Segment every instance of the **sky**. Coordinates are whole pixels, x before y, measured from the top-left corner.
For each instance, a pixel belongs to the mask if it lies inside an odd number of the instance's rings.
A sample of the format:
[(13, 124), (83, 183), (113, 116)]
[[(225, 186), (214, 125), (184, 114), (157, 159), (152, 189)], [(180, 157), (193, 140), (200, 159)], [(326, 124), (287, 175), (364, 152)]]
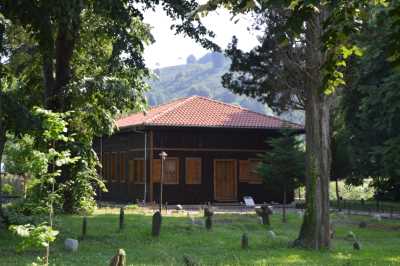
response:
[[(144, 55), (147, 66), (152, 69), (162, 67), (184, 64), (187, 57), (191, 54), (198, 58), (210, 51), (203, 48), (192, 39), (183, 35), (175, 35), (170, 26), (174, 23), (165, 13), (160, 6), (154, 11), (148, 10), (144, 15), (144, 21), (152, 26), (152, 33), (155, 39), (155, 43), (146, 47)], [(219, 9), (217, 11), (209, 13), (206, 17), (202, 18), (202, 22), (217, 35), (214, 40), (221, 48), (225, 49), (231, 40), (233, 35), (237, 36), (239, 40), (239, 48), (245, 50), (249, 50), (254, 47), (257, 43), (256, 35), (250, 33), (247, 29), (251, 24), (251, 18), (243, 15), (234, 18), (240, 20), (235, 24), (227, 10)]]

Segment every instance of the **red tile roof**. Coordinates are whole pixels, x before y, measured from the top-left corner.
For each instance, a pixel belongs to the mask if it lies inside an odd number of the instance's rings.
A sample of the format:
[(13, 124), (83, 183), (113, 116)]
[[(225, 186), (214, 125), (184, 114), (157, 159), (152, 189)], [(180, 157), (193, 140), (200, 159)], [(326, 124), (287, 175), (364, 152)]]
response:
[(122, 128), (136, 126), (159, 126), (182, 127), (201, 127), (224, 128), (249, 128), (272, 129), (281, 129), (285, 128), (298, 129), (303, 129), (302, 125), (289, 122), (276, 117), (266, 115), (249, 110), (236, 105), (228, 104), (208, 98), (199, 96), (193, 96), (191, 97), (178, 99), (168, 103), (151, 108), (145, 113), (136, 113), (117, 120), (117, 127)]

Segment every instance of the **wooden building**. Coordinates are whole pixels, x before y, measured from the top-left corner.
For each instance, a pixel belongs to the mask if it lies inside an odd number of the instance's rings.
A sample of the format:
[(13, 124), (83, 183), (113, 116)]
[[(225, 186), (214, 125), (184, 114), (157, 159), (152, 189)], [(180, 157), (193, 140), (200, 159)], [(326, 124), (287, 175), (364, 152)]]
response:
[[(159, 155), (164, 150), (168, 155), (164, 163), (163, 192), (163, 201), (174, 203), (237, 202), (243, 200), (243, 196), (252, 196), (256, 202), (281, 201), (281, 192), (276, 187), (264, 185), (262, 178), (254, 171), (260, 162), (258, 155), (268, 150), (267, 140), (279, 135), (280, 129), (290, 129), (300, 133), (304, 131), (302, 126), (279, 119), (205, 97), (194, 96), (177, 100), (152, 108), (147, 112), (130, 115), (117, 121), (118, 132), (110, 137), (99, 139), (95, 146), (103, 166), (102, 173), (109, 191), (101, 195), (103, 200), (133, 202), (137, 200), (159, 201), (161, 162)], [(293, 193), (289, 198), (293, 198)]]

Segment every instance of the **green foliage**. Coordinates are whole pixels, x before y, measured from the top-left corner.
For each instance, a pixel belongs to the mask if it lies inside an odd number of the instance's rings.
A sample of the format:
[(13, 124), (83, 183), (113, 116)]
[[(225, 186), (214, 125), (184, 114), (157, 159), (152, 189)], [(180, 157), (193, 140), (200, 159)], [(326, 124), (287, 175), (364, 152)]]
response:
[(289, 132), (283, 132), (281, 137), (274, 138), (269, 141), (270, 149), (262, 155), (263, 162), (259, 169), (260, 174), (264, 177), (266, 186), (272, 186), (280, 187), (284, 191), (288, 192), (293, 190), (300, 186), (304, 182), (305, 168), (305, 154), (301, 147), (302, 142), (294, 135)]
[(33, 136), (26, 134), (18, 138), (10, 136), (4, 151), (6, 155), (4, 161), (6, 171), (12, 174), (28, 176), (39, 177), (43, 174), (47, 172), (48, 162), (45, 154), (35, 149), (35, 145)]
[(3, 186), (2, 184), (2, 193), (6, 195), (12, 195), (14, 192), (14, 187), (12, 185), (8, 184), (4, 184)]
[(53, 229), (49, 226), (45, 224), (41, 224), (36, 226), (29, 224), (24, 225), (10, 226), (10, 230), (17, 235), (23, 238), (22, 242), (17, 246), (17, 251), (20, 252), (25, 250), (29, 248), (47, 248), (50, 244), (50, 243), (55, 241), (56, 237), (59, 233), (59, 231)]
[[(29, 177), (26, 199), (12, 206), (7, 210), (6, 214), (10, 223), (20, 223), (25, 219), (17, 217), (19, 215), (28, 217), (46, 213), (53, 212), (54, 203), (56, 208), (62, 206), (63, 200), (62, 194), (64, 186), (56, 186), (56, 181), (61, 175), (61, 167), (74, 164), (79, 160), (79, 157), (72, 157), (71, 152), (62, 145), (74, 140), (67, 136), (67, 129), (66, 114), (60, 114), (38, 108), (35, 108), (32, 115), (42, 122), (40, 131), (36, 131), (34, 136), (26, 134), (21, 136), (20, 138), (12, 137), (6, 147), (6, 167), (10, 172)], [(55, 145), (56, 141), (58, 145)]]
[[(346, 182), (344, 181), (339, 181), (338, 183), (339, 193), (342, 198), (346, 200), (359, 200), (363, 199), (366, 200), (373, 199), (375, 192), (375, 190), (372, 183), (372, 179), (365, 179), (362, 184), (358, 185), (346, 184)], [(334, 192), (336, 190), (336, 186), (335, 182), (331, 182), (330, 185), (330, 191)], [(330, 193), (330, 199), (332, 200), (336, 200), (337, 198), (335, 193)]]
[(400, 92), (399, 88), (400, 74), (398, 70), (390, 60), (391, 40), (394, 29), (387, 21), (390, 16), (388, 11), (398, 5), (393, 2), (385, 8), (371, 8), (370, 13), (375, 14), (364, 26), (360, 35), (355, 39), (359, 46), (363, 46), (366, 52), (364, 57), (354, 61), (347, 77), (349, 86), (344, 92), (341, 102), (343, 121), (343, 127), (340, 132), (345, 138), (349, 148), (347, 152), (351, 166), (351, 175), (348, 181), (354, 184), (362, 183), (362, 179), (372, 177), (377, 194), (381, 197), (386, 194), (388, 199), (398, 199), (400, 175), (399, 139), (400, 129), (399, 125), (400, 117), (398, 107), (400, 103)]
[[(105, 188), (96, 171), (99, 166), (98, 158), (92, 149), (93, 138), (111, 134), (115, 128), (114, 119), (123, 112), (134, 110), (143, 110), (146, 105), (144, 94), (148, 87), (144, 80), (150, 75), (143, 61), (144, 46), (153, 41), (149, 25), (143, 22), (143, 12), (160, 4), (162, 8), (176, 23), (174, 27), (177, 33), (183, 33), (200, 43), (207, 48), (219, 49), (209, 38), (214, 34), (205, 28), (199, 18), (188, 16), (198, 5), (195, 1), (140, 1), (116, 1), (64, 0), (56, 2), (23, 0), (18, 2), (7, 0), (0, 3), (0, 49), (1, 57), (9, 59), (1, 61), (1, 81), (0, 100), (11, 103), (4, 108), (1, 104), (0, 121), (0, 133), (8, 131), (12, 134), (21, 132), (36, 135), (29, 131), (39, 130), (26, 116), (35, 105), (57, 113), (68, 113), (68, 131), (60, 136), (70, 139), (66, 141), (50, 135), (43, 137), (52, 139), (69, 151), (72, 158), (80, 158), (70, 167), (57, 166), (60, 176), (55, 179), (58, 187), (64, 187), (64, 210), (69, 211), (79, 211), (93, 205), (96, 187)], [(66, 164), (59, 158), (56, 164)], [(0, 145), (4, 136), (0, 136)]]

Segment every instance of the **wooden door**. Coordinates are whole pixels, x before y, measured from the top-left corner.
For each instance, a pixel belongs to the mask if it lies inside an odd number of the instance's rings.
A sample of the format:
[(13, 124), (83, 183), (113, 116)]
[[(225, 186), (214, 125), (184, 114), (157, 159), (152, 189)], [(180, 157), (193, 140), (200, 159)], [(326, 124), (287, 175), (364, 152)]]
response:
[(223, 160), (217, 159), (219, 160), (214, 160), (214, 199), (217, 201), (237, 201), (237, 191), (236, 168), (236, 160)]

